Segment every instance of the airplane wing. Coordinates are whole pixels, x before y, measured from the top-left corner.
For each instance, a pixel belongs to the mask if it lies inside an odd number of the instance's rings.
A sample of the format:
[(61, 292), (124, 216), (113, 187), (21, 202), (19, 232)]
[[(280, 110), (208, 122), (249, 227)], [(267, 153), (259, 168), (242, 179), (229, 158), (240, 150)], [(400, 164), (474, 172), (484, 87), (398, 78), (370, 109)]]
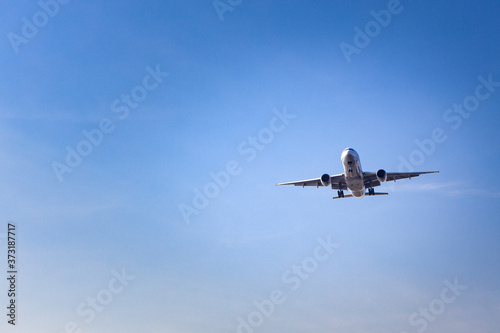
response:
[[(387, 172), (387, 180), (385, 181), (396, 181), (402, 179), (410, 179), (416, 177), (423, 174), (437, 173), (440, 171), (432, 171), (428, 172), (413, 172), (407, 173), (399, 172), (393, 173), (395, 172)], [(363, 175), (364, 182), (366, 187), (368, 188), (378, 186), (380, 185), (380, 181), (378, 181), (376, 174), (377, 173), (371, 172), (364, 172)]]
[[(289, 182), (275, 184), (278, 185), (287, 185), (302, 186), (302, 187), (306, 186), (310, 186), (323, 187), (320, 178), (316, 178), (314, 179), (304, 180)], [(331, 185), (332, 189), (347, 189), (347, 186), (345, 180), (344, 174), (337, 174), (339, 175), (335, 175), (331, 176)]]

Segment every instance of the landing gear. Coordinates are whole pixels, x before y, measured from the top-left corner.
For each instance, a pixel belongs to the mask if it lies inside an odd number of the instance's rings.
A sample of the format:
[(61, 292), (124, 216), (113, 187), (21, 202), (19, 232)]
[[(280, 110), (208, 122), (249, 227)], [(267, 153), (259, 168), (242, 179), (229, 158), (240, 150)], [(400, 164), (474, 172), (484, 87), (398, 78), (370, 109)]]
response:
[(375, 194), (374, 189), (375, 188), (369, 188), (368, 191), (368, 195), (374, 195)]
[(338, 192), (338, 196), (339, 198), (343, 198), (344, 197), (344, 193), (343, 190), (339, 190)]

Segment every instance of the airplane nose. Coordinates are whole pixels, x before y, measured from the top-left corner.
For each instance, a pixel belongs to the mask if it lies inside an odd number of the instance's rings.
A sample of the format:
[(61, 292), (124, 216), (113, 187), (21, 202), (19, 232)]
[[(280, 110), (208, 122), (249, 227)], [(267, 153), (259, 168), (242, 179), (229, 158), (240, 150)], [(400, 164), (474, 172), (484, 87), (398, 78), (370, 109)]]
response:
[(354, 155), (351, 150), (347, 150), (343, 152), (341, 158), (343, 160), (347, 157), (349, 157), (354, 156)]

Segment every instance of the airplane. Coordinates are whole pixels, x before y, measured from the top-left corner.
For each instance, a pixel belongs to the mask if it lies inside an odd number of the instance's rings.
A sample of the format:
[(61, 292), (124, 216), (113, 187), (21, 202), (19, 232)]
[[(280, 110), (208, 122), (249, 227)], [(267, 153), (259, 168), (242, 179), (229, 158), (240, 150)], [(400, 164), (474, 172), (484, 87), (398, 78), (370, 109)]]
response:
[[(320, 186), (326, 187), (330, 185), (332, 189), (337, 189), (337, 197), (332, 197), (335, 199), (354, 197), (361, 199), (366, 195), (369, 196), (388, 195), (388, 193), (375, 193), (374, 187), (379, 186), (384, 182), (416, 177), (423, 174), (437, 173), (440, 171), (416, 172), (387, 172), (383, 169), (380, 169), (376, 172), (363, 172), (361, 167), (359, 155), (353, 148), (347, 148), (342, 152), (341, 159), (344, 170), (344, 173), (335, 175), (324, 174), (319, 178), (275, 184), (278, 185), (313, 186), (319, 187)], [(344, 190), (349, 190), (351, 194), (344, 195)]]

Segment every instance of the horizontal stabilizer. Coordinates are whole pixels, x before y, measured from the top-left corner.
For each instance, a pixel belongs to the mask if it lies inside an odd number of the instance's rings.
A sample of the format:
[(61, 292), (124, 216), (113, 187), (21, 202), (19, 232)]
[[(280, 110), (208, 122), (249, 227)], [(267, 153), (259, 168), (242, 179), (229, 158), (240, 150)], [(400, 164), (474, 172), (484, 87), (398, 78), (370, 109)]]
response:
[(353, 197), (353, 195), (351, 194), (347, 194), (342, 197), (338, 197), (337, 195), (337, 197), (333, 197), (333, 199), (339, 199)]
[[(366, 194), (365, 192), (365, 197), (375, 196), (382, 195), (388, 195), (388, 193), (376, 193), (370, 194), (367, 192)], [(347, 194), (342, 197), (333, 197), (333, 199), (336, 199), (349, 198), (354, 196), (351, 194)]]

